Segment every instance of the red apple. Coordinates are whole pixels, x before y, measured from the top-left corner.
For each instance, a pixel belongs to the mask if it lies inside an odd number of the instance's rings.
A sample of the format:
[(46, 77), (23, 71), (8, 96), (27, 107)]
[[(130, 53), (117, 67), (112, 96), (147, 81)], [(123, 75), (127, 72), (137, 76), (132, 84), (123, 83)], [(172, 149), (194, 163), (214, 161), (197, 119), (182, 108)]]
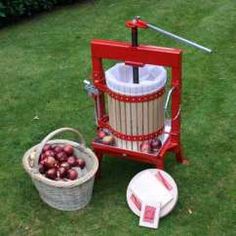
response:
[(54, 147), (54, 151), (56, 154), (62, 152), (63, 150), (63, 148), (62, 147), (57, 145), (57, 146)]
[(43, 164), (46, 157), (44, 153), (42, 153), (39, 158), (39, 163), (42, 164)]
[(98, 137), (101, 139), (103, 139), (106, 135), (106, 133), (102, 130), (101, 129), (98, 133)]
[(41, 174), (45, 174), (46, 170), (47, 169), (43, 166), (45, 165), (40, 164), (39, 167), (39, 171)]
[(45, 154), (44, 152), (45, 156), (50, 156), (54, 157), (55, 156), (55, 152), (52, 150), (47, 150), (46, 152), (45, 150)]
[(63, 148), (64, 152), (66, 152), (66, 153), (68, 156), (73, 155), (74, 150), (73, 147), (74, 146), (72, 146), (68, 144)]
[(79, 166), (82, 170), (84, 168), (86, 164), (84, 160), (79, 158), (77, 160), (77, 166)]
[(77, 165), (77, 158), (75, 156), (71, 156), (67, 159), (67, 163), (72, 167), (73, 167)]
[(45, 153), (41, 153), (40, 155), (40, 159), (44, 159), (46, 157)]
[(114, 139), (113, 135), (108, 135), (106, 136), (102, 139), (103, 144), (104, 143), (105, 144), (112, 145), (114, 143)]
[(106, 135), (111, 135), (111, 131), (109, 129), (105, 128), (104, 127), (103, 132), (105, 132)]
[(158, 138), (154, 138), (156, 139), (152, 139), (150, 143), (150, 148), (151, 146), (152, 151), (156, 152), (157, 151), (161, 148), (162, 144), (161, 140)]
[(57, 171), (57, 177), (60, 178), (64, 178), (65, 177), (67, 173), (67, 169), (64, 167), (59, 167)]
[(56, 154), (56, 159), (61, 162), (63, 162), (67, 161), (67, 154), (63, 151), (60, 152)]
[(140, 147), (140, 151), (146, 153), (150, 153), (151, 151), (151, 149), (149, 141), (145, 141), (141, 143)]
[(98, 137), (97, 136), (94, 140), (94, 142), (101, 143), (102, 143), (102, 140)]
[(46, 177), (50, 179), (55, 180), (57, 177), (57, 172), (56, 168), (53, 168), (49, 169), (46, 173)]
[(77, 171), (73, 169), (69, 169), (67, 172), (67, 178), (71, 180), (73, 180), (77, 179), (78, 175)]
[(52, 146), (50, 144), (46, 144), (45, 146), (44, 144), (43, 151), (44, 152), (45, 152), (52, 149)]
[(66, 169), (67, 170), (71, 169), (70, 168), (70, 167), (69, 163), (65, 162), (62, 162), (60, 165), (60, 167), (62, 167)]
[(43, 163), (44, 167), (45, 167), (49, 169), (54, 167), (56, 164), (57, 163), (54, 157), (50, 156), (46, 157), (44, 160), (44, 165)]

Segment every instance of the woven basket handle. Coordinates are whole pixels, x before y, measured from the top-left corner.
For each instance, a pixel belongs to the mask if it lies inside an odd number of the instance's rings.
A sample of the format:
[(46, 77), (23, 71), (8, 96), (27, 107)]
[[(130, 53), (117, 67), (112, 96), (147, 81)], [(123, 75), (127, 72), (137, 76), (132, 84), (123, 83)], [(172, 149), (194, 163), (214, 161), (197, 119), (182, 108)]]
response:
[(34, 163), (34, 166), (37, 171), (38, 169), (38, 164), (39, 158), (43, 148), (47, 142), (55, 136), (61, 133), (68, 131), (75, 133), (76, 133), (80, 140), (78, 142), (83, 146), (85, 146), (85, 141), (83, 137), (79, 131), (75, 129), (71, 128), (70, 128), (64, 127), (66, 128), (61, 128), (54, 131), (50, 133), (42, 140), (37, 149), (36, 152)]

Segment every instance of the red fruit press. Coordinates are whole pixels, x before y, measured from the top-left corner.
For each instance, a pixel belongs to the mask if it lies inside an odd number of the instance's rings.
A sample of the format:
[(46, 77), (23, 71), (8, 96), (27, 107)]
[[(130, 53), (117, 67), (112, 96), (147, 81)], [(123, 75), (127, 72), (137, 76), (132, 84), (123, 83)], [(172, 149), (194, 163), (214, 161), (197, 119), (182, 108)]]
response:
[[(99, 160), (100, 165), (105, 153), (107, 157), (117, 157), (123, 159), (128, 159), (151, 164), (160, 169), (164, 169), (164, 163), (165, 157), (168, 152), (174, 152), (177, 162), (184, 164), (188, 162), (184, 156), (181, 141), (181, 104), (182, 82), (182, 50), (173, 48), (161, 47), (150, 45), (138, 44), (138, 29), (150, 29), (197, 48), (210, 53), (211, 50), (196, 43), (166, 31), (143, 20), (139, 16), (126, 22), (126, 27), (131, 28), (131, 42), (123, 42), (108, 40), (95, 39), (91, 41), (92, 77), (92, 83), (86, 80), (84, 82), (89, 95), (93, 97), (95, 104), (95, 109), (97, 129), (98, 136), (93, 140), (91, 145)], [(113, 66), (104, 72), (104, 59), (119, 61)], [(167, 78), (167, 67), (170, 69), (170, 78)], [(169, 80), (169, 91), (166, 92), (167, 88), (167, 79)]]

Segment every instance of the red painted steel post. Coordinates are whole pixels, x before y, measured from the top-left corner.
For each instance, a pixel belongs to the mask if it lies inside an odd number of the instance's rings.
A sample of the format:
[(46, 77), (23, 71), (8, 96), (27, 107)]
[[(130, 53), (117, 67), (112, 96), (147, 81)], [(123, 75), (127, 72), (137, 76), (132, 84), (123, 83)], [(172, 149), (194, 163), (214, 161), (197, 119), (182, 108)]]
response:
[[(102, 63), (102, 59), (101, 58), (93, 57), (92, 55), (92, 67), (93, 75), (92, 73), (93, 81), (93, 82), (95, 86), (99, 83), (104, 83), (105, 85), (105, 79), (103, 67)], [(102, 117), (105, 113), (105, 102), (104, 93), (100, 91), (99, 90), (99, 94), (97, 99), (95, 100), (98, 101), (98, 102), (96, 106), (97, 116), (98, 116), (97, 118), (98, 120), (102, 118)]]
[(176, 160), (179, 162), (183, 163), (184, 159), (182, 151), (181, 136), (181, 103), (182, 83), (182, 55), (179, 60), (179, 64), (177, 67), (173, 67), (172, 70), (172, 77), (171, 86), (175, 88), (172, 95), (172, 117), (171, 121), (172, 125), (172, 131), (175, 135), (171, 135), (171, 143), (175, 146), (174, 151), (176, 154)]

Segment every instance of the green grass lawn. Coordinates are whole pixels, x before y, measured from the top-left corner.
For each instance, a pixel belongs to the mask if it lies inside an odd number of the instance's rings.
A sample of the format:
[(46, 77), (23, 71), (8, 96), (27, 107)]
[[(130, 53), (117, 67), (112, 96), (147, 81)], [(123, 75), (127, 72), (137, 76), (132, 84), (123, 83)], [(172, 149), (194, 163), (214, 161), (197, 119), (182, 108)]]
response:
[[(25, 21), (5, 28), (0, 31), (0, 136), (1, 140), (0, 155), (0, 235), (108, 235), (215, 235), (235, 235), (235, 190), (236, 120), (236, 109), (235, 105), (236, 95), (236, 0), (212, 0), (186, 1), (182, 0), (118, 1), (105, 0), (103, 1), (87, 1), (48, 13), (40, 15), (31, 20)], [(156, 231), (138, 227), (138, 219), (128, 208), (126, 202), (126, 188), (131, 178), (140, 171), (151, 166), (133, 162), (106, 158), (102, 165), (103, 176), (95, 185), (94, 194), (90, 205), (79, 212), (61, 212), (51, 208), (42, 202), (30, 179), (23, 170), (21, 163), (23, 153), (29, 148), (39, 142), (49, 132), (57, 128), (65, 126), (79, 128), (89, 144), (95, 133), (92, 102), (83, 90), (82, 80), (90, 78), (91, 73), (90, 52), (90, 39), (95, 38), (113, 39), (126, 41), (130, 40), (130, 32), (124, 25), (124, 21), (138, 15), (168, 30), (212, 48), (214, 53), (209, 55), (149, 31), (140, 31), (140, 41), (144, 43), (183, 48), (184, 52), (183, 77), (183, 102), (182, 127), (185, 152), (191, 164), (187, 166), (177, 165), (172, 155), (167, 156), (166, 169), (176, 180), (179, 190), (179, 201), (174, 211), (167, 217), (160, 221), (160, 228)], [(32, 119), (38, 115), (38, 120)]]

